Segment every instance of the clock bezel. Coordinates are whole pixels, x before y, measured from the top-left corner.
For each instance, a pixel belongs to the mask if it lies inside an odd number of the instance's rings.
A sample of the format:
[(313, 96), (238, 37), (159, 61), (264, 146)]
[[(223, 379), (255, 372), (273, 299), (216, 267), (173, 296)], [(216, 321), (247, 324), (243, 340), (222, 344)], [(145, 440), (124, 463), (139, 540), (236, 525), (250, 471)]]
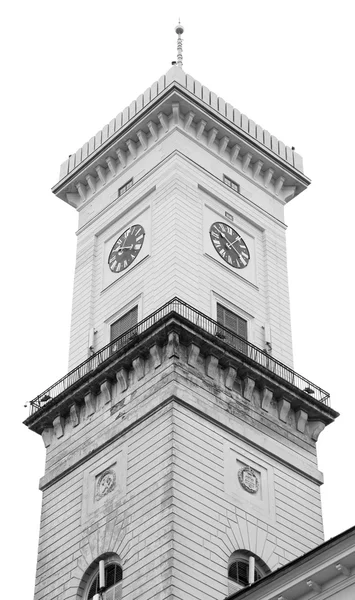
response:
[[(251, 257), (250, 251), (244, 239), (238, 231), (228, 223), (221, 221), (214, 221), (210, 226), (209, 231), (210, 241), (215, 251), (222, 260), (230, 267), (237, 270), (242, 270), (248, 267)], [(219, 240), (224, 235), (215, 225), (220, 225), (225, 228), (229, 235), (232, 234), (227, 230), (231, 230), (237, 237), (238, 244), (243, 246), (242, 253), (235, 249), (228, 249), (226, 246), (227, 242), (229, 245), (234, 244), (237, 242), (231, 242), (226, 238), (226, 244), (222, 244)], [(220, 251), (216, 245), (216, 237), (214, 240), (212, 233), (213, 227), (219, 231), (220, 236), (218, 240), (220, 247)], [(236, 253), (243, 257), (242, 258), (236, 259), (234, 255)], [(242, 264), (244, 260), (247, 264)], [(229, 256), (230, 260), (227, 260)]]
[[(134, 263), (141, 251), (143, 247), (146, 235), (145, 231), (144, 226), (139, 223), (134, 223), (128, 227), (118, 236), (110, 250), (107, 261), (110, 270), (113, 275), (119, 275), (128, 269)], [(118, 270), (112, 268), (110, 262), (113, 253), (118, 251), (118, 249), (115, 250), (115, 247), (121, 238), (129, 231), (136, 227), (142, 228), (143, 234), (143, 239), (138, 250), (136, 252), (135, 256), (124, 266)], [(122, 264), (121, 261), (117, 264)], [(130, 235), (129, 233), (127, 237)]]

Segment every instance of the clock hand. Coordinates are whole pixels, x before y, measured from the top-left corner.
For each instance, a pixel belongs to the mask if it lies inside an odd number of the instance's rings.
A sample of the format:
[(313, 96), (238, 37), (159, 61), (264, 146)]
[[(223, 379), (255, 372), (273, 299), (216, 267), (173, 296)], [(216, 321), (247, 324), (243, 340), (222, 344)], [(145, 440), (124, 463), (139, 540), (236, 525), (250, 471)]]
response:
[(230, 247), (237, 253), (240, 258), (241, 254), (236, 248), (234, 248), (234, 244), (239, 240), (234, 241), (236, 242), (231, 242), (227, 240), (226, 236), (222, 233), (220, 233), (221, 237), (225, 239), (226, 245)]
[(123, 246), (117, 249), (117, 251), (121, 251), (126, 249), (130, 249), (131, 250), (133, 248), (134, 244), (133, 244), (129, 246)]

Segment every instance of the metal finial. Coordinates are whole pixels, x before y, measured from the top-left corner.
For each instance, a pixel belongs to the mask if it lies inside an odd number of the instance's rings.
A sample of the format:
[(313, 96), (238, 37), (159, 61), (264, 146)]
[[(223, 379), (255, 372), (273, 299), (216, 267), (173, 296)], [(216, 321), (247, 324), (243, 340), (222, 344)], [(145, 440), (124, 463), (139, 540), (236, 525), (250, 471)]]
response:
[(178, 65), (181, 69), (183, 64), (182, 57), (182, 40), (181, 35), (184, 31), (184, 27), (180, 24), (180, 20), (179, 18), (179, 23), (175, 28), (175, 32), (176, 32), (178, 36), (177, 45), (177, 67)]

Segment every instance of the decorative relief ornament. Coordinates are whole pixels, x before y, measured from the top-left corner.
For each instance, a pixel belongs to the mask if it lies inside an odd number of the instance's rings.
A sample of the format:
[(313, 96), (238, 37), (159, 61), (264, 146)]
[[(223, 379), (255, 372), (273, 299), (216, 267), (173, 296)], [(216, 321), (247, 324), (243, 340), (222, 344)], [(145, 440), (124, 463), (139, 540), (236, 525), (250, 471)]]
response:
[(116, 473), (112, 470), (107, 470), (98, 477), (96, 487), (96, 496), (98, 500), (103, 497), (113, 490), (116, 484)]
[(238, 478), (241, 485), (244, 489), (250, 493), (257, 493), (259, 486), (259, 482), (255, 471), (251, 467), (247, 466), (239, 469), (238, 474)]

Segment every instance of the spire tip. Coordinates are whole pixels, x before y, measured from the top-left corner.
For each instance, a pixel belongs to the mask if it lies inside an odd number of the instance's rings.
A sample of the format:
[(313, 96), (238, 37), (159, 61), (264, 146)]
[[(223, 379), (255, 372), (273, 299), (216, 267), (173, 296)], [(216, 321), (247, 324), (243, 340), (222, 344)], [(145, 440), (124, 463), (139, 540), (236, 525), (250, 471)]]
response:
[(179, 17), (179, 22), (177, 26), (175, 27), (175, 31), (178, 36), (177, 45), (177, 66), (181, 68), (183, 64), (182, 59), (182, 40), (181, 36), (184, 32), (184, 28), (181, 24), (180, 22), (180, 18)]

